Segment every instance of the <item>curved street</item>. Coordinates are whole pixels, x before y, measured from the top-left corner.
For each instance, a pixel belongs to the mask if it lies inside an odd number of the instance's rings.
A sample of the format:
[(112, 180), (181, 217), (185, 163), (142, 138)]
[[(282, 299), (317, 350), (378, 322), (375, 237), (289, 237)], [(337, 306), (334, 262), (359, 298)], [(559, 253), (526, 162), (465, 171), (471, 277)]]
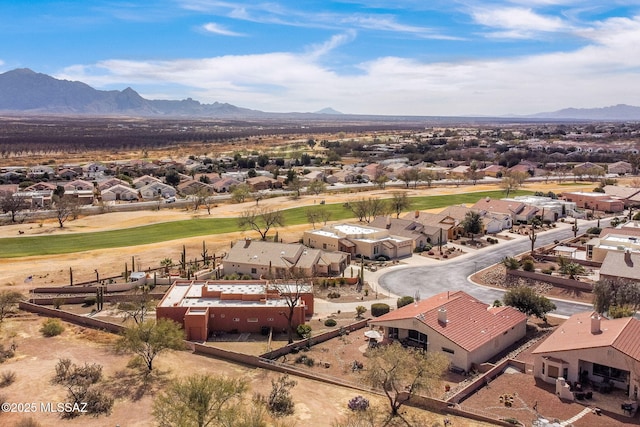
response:
[[(426, 298), (446, 290), (456, 291), (461, 290), (490, 305), (496, 300), (501, 300), (505, 291), (479, 285), (470, 281), (469, 276), (476, 272), (499, 262), (505, 257), (522, 253), (530, 250), (531, 244), (530, 240), (524, 236), (513, 241), (505, 242), (466, 254), (450, 261), (420, 266), (406, 267), (399, 267), (382, 274), (378, 279), (378, 285), (390, 293), (401, 296), (406, 295), (413, 296), (417, 294), (422, 298)], [(535, 246), (539, 247), (551, 243), (555, 240), (561, 240), (574, 236), (568, 224), (559, 223), (558, 228), (538, 234)], [(564, 300), (552, 299), (558, 308), (550, 314), (565, 316), (569, 316), (577, 312), (588, 310), (592, 305)], [(584, 232), (588, 228), (596, 225), (596, 221), (579, 221), (579, 234)], [(608, 220), (601, 220), (601, 224), (608, 224)]]

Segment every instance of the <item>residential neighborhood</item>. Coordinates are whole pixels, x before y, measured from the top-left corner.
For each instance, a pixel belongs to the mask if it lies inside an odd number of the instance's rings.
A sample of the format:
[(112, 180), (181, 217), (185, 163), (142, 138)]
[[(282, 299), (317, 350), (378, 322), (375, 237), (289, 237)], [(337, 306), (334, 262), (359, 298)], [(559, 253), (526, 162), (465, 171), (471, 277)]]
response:
[[(561, 419), (565, 412), (535, 408), (541, 400), (585, 407), (570, 410), (587, 421), (591, 415), (616, 422), (636, 419), (639, 358), (634, 354), (636, 294), (640, 258), (636, 171), (630, 161), (635, 145), (619, 145), (614, 152), (581, 143), (571, 162), (539, 161), (568, 144), (564, 139), (539, 146), (530, 141), (515, 143), (490, 137), (491, 133), (435, 130), (401, 137), (377, 135), (375, 143), (355, 144), (332, 162), (326, 159), (342, 144), (330, 140), (297, 142), (304, 155), (283, 158), (247, 153), (212, 158), (205, 155), (170, 158), (2, 168), (0, 191), (7, 237), (47, 234), (50, 220), (61, 231), (82, 232), (81, 222), (133, 211), (144, 226), (154, 214), (208, 225), (191, 236), (178, 255), (162, 257), (181, 237), (173, 233), (170, 219), (155, 236), (163, 251), (135, 254), (118, 262), (125, 272), (113, 274), (97, 263), (91, 278), (78, 266), (59, 268), (50, 284), (43, 273), (23, 279), (30, 297), (19, 305), (27, 313), (56, 317), (73, 324), (119, 331), (140, 315), (121, 301), (152, 301), (147, 319), (158, 324), (168, 320), (179, 327), (190, 353), (274, 370), (324, 381), (329, 374), (341, 381), (355, 381), (374, 350), (397, 345), (405, 351), (435, 352), (447, 360), (440, 387), (410, 406), (419, 412), (440, 404), (448, 415), (491, 423), (512, 418), (524, 423), (522, 412)], [(533, 403), (520, 391), (521, 407), (508, 389), (495, 398), (500, 408), (479, 413), (475, 399), (492, 391), (490, 384), (508, 380), (507, 375), (519, 375), (523, 384), (540, 380)], [(456, 149), (447, 149), (447, 158), (430, 162), (411, 156), (411, 151), (430, 138), (446, 145), (470, 141), (466, 137), (479, 139), (466, 150), (480, 157), (455, 158)], [(506, 157), (490, 165), (479, 153), (497, 149)], [(143, 237), (137, 229), (129, 230), (128, 245)], [(445, 197), (446, 203), (430, 206), (435, 197)]]

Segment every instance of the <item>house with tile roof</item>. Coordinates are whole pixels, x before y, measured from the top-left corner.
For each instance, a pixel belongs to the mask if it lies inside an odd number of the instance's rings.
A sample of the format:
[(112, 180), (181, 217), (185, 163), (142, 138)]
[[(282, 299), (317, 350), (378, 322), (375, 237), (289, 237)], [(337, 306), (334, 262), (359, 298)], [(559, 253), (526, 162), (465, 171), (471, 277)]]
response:
[(513, 222), (525, 223), (529, 222), (538, 212), (539, 210), (536, 206), (529, 205), (523, 202), (511, 199), (492, 199), (487, 197), (475, 203), (471, 208), (475, 210), (490, 212), (497, 214), (507, 214), (511, 216)]
[(254, 241), (248, 238), (236, 242), (222, 260), (224, 274), (236, 273), (240, 275), (247, 275), (256, 279), (266, 277), (284, 278), (293, 277), (335, 276), (342, 274), (351, 261), (350, 254), (338, 251), (330, 251), (310, 248), (300, 244), (292, 244), (262, 241)]
[(608, 280), (614, 282), (627, 282), (636, 283), (640, 282), (640, 252), (633, 252), (629, 249), (622, 251), (608, 251), (602, 263), (599, 273), (600, 280)]
[(417, 210), (413, 213), (408, 213), (403, 216), (402, 219), (412, 220), (420, 223), (427, 227), (435, 227), (443, 230), (444, 234), (448, 240), (452, 240), (465, 233), (464, 231), (460, 220), (443, 213), (434, 213), (419, 211)]
[(492, 307), (461, 291), (447, 291), (402, 307), (370, 321), (371, 326), (384, 328), (384, 341), (399, 341), (406, 345), (422, 348), (428, 351), (441, 351), (450, 358), (452, 366), (467, 371), (484, 363), (525, 336), (527, 315), (510, 306)]
[(590, 383), (596, 388), (609, 386), (626, 391), (630, 399), (637, 400), (640, 387), (640, 320), (632, 317), (609, 319), (594, 312), (588, 311), (574, 314), (563, 323), (532, 352), (534, 359), (534, 376), (550, 383), (555, 383), (557, 378), (563, 378), (568, 382)]

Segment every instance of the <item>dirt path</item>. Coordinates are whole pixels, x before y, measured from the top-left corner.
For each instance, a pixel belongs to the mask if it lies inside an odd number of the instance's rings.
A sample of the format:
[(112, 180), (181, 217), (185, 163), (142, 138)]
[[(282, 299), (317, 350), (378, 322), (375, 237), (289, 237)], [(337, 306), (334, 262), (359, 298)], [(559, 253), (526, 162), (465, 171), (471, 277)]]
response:
[[(197, 257), (205, 240), (209, 253), (221, 254), (228, 249), (232, 241), (246, 237), (256, 238), (255, 232), (238, 230), (234, 233), (204, 236), (122, 248), (98, 250), (58, 255), (27, 257), (16, 259), (0, 259), (0, 289), (8, 287), (25, 292), (37, 286), (65, 285), (69, 283), (69, 268), (73, 269), (75, 283), (94, 279), (96, 269), (102, 278), (123, 273), (125, 263), (131, 264), (131, 257), (135, 257), (136, 264), (144, 269), (157, 266), (162, 258), (179, 259), (183, 244), (187, 249), (187, 256)], [(0, 237), (17, 237), (20, 231), (24, 232), (21, 236), (44, 234), (63, 234), (105, 231), (163, 222), (209, 217), (205, 208), (196, 212), (190, 209), (167, 209), (159, 211), (143, 211), (111, 213), (84, 217), (66, 223), (64, 228), (60, 229), (54, 220), (41, 223), (10, 225), (0, 227)], [(262, 200), (259, 205), (276, 209), (309, 206), (322, 200), (329, 204), (358, 199), (362, 197), (389, 197), (389, 190), (374, 190), (367, 192), (343, 194), (323, 194), (319, 196), (304, 196), (295, 200), (288, 197), (280, 197)], [(497, 189), (496, 185), (478, 185), (462, 187), (439, 187), (407, 191), (410, 197), (416, 196), (456, 194)], [(255, 207), (255, 201), (238, 204), (222, 204), (212, 209), (211, 217), (239, 216), (243, 211)], [(279, 236), (286, 242), (296, 242), (308, 225), (298, 225), (278, 229)], [(568, 191), (568, 187), (555, 184), (527, 184), (525, 189), (535, 191)], [(25, 278), (33, 276), (32, 282), (25, 283)]]

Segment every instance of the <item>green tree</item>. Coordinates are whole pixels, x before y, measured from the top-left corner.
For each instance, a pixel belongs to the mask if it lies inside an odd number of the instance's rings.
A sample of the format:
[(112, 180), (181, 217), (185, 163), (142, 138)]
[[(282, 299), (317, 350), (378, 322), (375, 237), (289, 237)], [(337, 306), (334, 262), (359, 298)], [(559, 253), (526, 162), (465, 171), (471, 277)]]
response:
[(585, 273), (585, 270), (583, 266), (577, 263), (569, 261), (568, 259), (563, 257), (558, 258), (559, 269), (559, 273), (568, 275), (570, 279), (575, 279), (575, 276), (580, 275)]
[(533, 315), (545, 321), (547, 313), (556, 309), (555, 304), (545, 297), (536, 293), (534, 289), (526, 286), (521, 286), (511, 289), (506, 292), (503, 297), (503, 301), (505, 305), (511, 306), (529, 316)]
[(19, 302), (25, 298), (21, 293), (14, 291), (4, 290), (0, 292), (0, 324), (8, 314), (13, 313)]
[(368, 355), (369, 365), (365, 371), (365, 381), (374, 388), (381, 389), (387, 398), (391, 417), (402, 417), (399, 410), (406, 403), (417, 393), (428, 395), (439, 388), (442, 378), (450, 363), (449, 359), (440, 352), (424, 352), (412, 349), (405, 349), (397, 342), (388, 345), (370, 349)]
[(159, 319), (156, 321), (146, 321), (132, 326), (125, 329), (115, 347), (119, 350), (133, 353), (142, 359), (146, 366), (148, 372), (151, 372), (153, 368), (153, 362), (158, 354), (170, 349), (176, 350), (180, 350), (184, 349), (184, 332), (179, 324), (171, 320), (165, 319)]
[(483, 228), (483, 221), (481, 216), (479, 212), (473, 211), (469, 211), (465, 214), (465, 218), (462, 222), (462, 226), (466, 234), (470, 234), (473, 242), (474, 241), (475, 235), (481, 233)]
[(367, 308), (361, 305), (360, 305), (355, 308), (356, 312), (356, 317), (357, 319), (361, 319), (363, 315), (367, 310)]
[(248, 198), (251, 193), (251, 188), (247, 183), (242, 183), (236, 185), (231, 188), (231, 200), (235, 203), (242, 203)]
[(410, 296), (403, 296), (397, 299), (397, 308), (400, 308), (407, 305), (411, 304), (415, 301), (414, 297)]
[(252, 405), (246, 405), (244, 396), (247, 390), (247, 383), (241, 379), (233, 379), (204, 374), (206, 375), (192, 375), (185, 378), (173, 380), (153, 402), (153, 414), (159, 426), (164, 427), (218, 426), (231, 425), (225, 423), (232, 420), (239, 421), (242, 412), (250, 410)]
[(613, 306), (619, 311), (626, 307), (635, 312), (640, 306), (640, 283), (634, 283), (623, 281), (602, 279), (594, 284), (592, 292), (593, 298), (594, 310), (600, 313), (610, 312)]

